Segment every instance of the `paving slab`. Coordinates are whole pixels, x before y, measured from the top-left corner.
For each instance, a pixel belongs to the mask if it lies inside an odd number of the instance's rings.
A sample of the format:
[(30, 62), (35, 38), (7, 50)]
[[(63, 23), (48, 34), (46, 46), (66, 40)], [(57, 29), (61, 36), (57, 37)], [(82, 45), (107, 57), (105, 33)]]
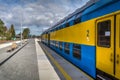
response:
[(36, 49), (38, 62), (39, 74), (39, 76), (40, 80), (60, 80), (59, 76), (58, 76), (53, 67), (50, 63), (48, 59), (42, 49), (38, 43), (39, 40), (37, 39), (35, 39), (36, 43)]
[(13, 56), (7, 61), (2, 65), (0, 67), (0, 80), (39, 80), (38, 68), (37, 59), (35, 44), (35, 42), (33, 39), (28, 41), (29, 43), (23, 48)]

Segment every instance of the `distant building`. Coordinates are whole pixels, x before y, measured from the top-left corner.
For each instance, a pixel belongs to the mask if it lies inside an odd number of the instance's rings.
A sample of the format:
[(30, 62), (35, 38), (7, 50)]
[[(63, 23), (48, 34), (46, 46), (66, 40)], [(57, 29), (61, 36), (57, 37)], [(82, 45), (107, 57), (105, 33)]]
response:
[(20, 38), (21, 36), (21, 34), (17, 34), (16, 37), (16, 38)]

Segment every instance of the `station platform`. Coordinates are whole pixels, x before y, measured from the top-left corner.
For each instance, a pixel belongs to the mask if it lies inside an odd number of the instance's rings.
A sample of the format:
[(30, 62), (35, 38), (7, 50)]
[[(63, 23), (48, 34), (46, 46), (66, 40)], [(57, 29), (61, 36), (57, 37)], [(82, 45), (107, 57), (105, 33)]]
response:
[(39, 74), (39, 80), (60, 80), (60, 79), (53, 67), (50, 63), (44, 52), (39, 44), (38, 45), (39, 40), (37, 39), (35, 39), (36, 49), (37, 56), (38, 64), (38, 68), (39, 72), (38, 70)]

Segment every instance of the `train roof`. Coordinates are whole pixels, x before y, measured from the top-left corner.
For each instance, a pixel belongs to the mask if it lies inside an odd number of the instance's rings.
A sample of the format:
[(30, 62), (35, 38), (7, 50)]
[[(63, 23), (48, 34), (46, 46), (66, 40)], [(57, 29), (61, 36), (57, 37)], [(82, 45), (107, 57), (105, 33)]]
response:
[(67, 20), (77, 14), (82, 12), (87, 8), (91, 6), (95, 3), (99, 1), (100, 0), (92, 0), (88, 1), (85, 5), (80, 8), (79, 8), (72, 13), (70, 14), (66, 17), (54, 25), (53, 27), (57, 25), (66, 20)]

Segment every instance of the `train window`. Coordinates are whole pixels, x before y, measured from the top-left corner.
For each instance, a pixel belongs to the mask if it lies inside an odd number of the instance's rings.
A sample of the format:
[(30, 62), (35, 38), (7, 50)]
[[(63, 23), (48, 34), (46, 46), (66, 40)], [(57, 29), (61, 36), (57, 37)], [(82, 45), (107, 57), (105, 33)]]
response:
[(55, 41), (53, 41), (53, 46), (55, 46)]
[(50, 41), (50, 45), (52, 45), (52, 41)]
[(60, 27), (59, 25), (59, 29), (62, 29), (61, 25)]
[(77, 24), (81, 22), (81, 18), (78, 18), (74, 20), (74, 24)]
[(73, 56), (78, 59), (81, 59), (81, 46), (78, 44), (73, 44)]
[(70, 26), (74, 25), (74, 20), (73, 20), (71, 21), (70, 22)]
[(62, 25), (61, 28), (62, 29), (65, 27)]
[(59, 30), (58, 26), (56, 30)]
[(64, 44), (65, 48), (65, 53), (69, 54), (69, 50), (70, 52), (69, 47), (69, 43), (66, 43)]
[(59, 49), (62, 50), (63, 46), (62, 44), (64, 43), (60, 42), (59, 43)]
[(57, 42), (55, 40), (55, 47), (57, 47)]
[(59, 26), (58, 29), (59, 30), (60, 30)]
[(55, 42), (51, 41), (51, 45), (54, 45), (54, 43)]
[(67, 22), (65, 27), (69, 27), (70, 26), (69, 23), (68, 24)]
[(98, 34), (97, 39), (98, 39), (97, 42), (98, 46), (104, 47), (108, 47), (109, 49), (110, 45), (110, 41), (111, 31), (111, 21), (109, 20), (101, 22), (100, 21), (97, 25), (98, 29), (97, 27), (97, 36)]
[(56, 48), (58, 48), (59, 43), (60, 42), (56, 41), (56, 46), (55, 44)]

